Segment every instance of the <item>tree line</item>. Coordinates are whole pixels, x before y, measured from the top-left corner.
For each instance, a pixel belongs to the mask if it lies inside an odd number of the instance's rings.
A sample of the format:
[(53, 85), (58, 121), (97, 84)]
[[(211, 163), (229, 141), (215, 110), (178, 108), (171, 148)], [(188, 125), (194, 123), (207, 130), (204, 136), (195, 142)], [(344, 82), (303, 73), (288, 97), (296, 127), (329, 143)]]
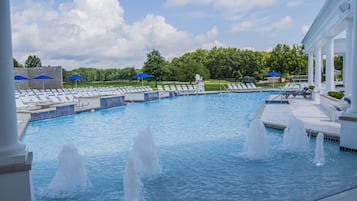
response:
[(236, 48), (231, 48), (215, 47), (210, 50), (200, 49), (193, 52), (188, 52), (179, 57), (175, 57), (170, 61), (165, 61), (158, 50), (153, 50), (147, 54), (147, 59), (143, 67), (143, 71), (153, 75), (155, 80), (160, 81), (166, 80), (175, 81), (194, 81), (196, 73), (202, 75), (204, 79), (227, 79), (239, 81), (243, 79), (246, 76), (252, 77), (258, 80), (263, 79), (265, 74), (273, 70), (281, 73), (285, 76), (292, 75), (303, 75), (307, 74), (307, 57), (303, 51), (303, 46), (295, 45), (291, 46), (283, 44), (278, 44), (271, 52), (267, 52), (248, 50), (243, 50)]
[[(193, 52), (188, 52), (169, 61), (164, 58), (158, 50), (154, 49), (146, 55), (146, 61), (141, 69), (137, 69), (133, 67), (102, 69), (82, 67), (68, 71), (63, 68), (63, 77), (65, 78), (73, 74), (79, 74), (85, 77), (87, 81), (103, 81), (126, 80), (131, 80), (133, 76), (140, 72), (144, 72), (154, 76), (151, 80), (160, 81), (180, 81), (191, 82), (195, 80), (195, 74), (201, 74), (205, 80), (210, 79), (226, 79), (238, 81), (242, 80), (246, 76), (252, 77), (257, 80), (263, 79), (265, 74), (273, 70), (282, 73), (285, 77), (291, 75), (307, 75), (308, 57), (303, 51), (303, 46), (299, 45), (290, 46), (285, 44), (277, 44), (271, 52), (245, 50), (234, 48), (215, 47), (210, 50), (203, 49), (199, 49)], [(25, 68), (42, 66), (40, 58), (34, 55), (30, 55), (25, 63)], [(335, 69), (342, 70), (342, 57), (336, 55), (335, 60)], [(24, 67), (15, 60), (14, 58), (14, 65), (18, 67)]]

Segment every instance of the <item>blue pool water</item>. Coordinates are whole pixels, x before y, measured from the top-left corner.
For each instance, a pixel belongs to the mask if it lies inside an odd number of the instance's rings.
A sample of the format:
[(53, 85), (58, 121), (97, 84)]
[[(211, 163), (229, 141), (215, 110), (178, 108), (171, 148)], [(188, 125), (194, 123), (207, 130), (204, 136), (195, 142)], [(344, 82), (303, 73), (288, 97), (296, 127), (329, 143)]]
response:
[[(122, 200), (124, 195), (123, 188), (123, 177), (127, 155), (133, 144), (133, 138), (143, 129), (150, 127), (163, 168), (162, 174), (156, 179), (142, 179), (145, 201), (168, 200), (203, 201), (216, 200), (313, 200), (357, 185), (357, 155), (338, 151), (338, 143), (325, 142), (325, 166), (318, 167), (313, 164), (315, 139), (310, 139), (310, 148), (308, 153), (287, 153), (282, 147), (283, 138), (282, 131), (267, 129), (267, 134), (269, 145), (269, 157), (262, 160), (251, 160), (245, 157), (243, 149), (245, 138), (249, 125), (270, 93), (235, 93), (198, 96), (187, 96), (142, 103), (130, 103), (126, 106), (33, 122), (29, 124), (22, 139), (34, 153), (32, 175), (36, 200)], [(58, 162), (58, 155), (63, 145), (73, 143), (85, 157), (87, 174), (91, 184), (85, 189), (74, 193), (57, 194), (50, 191), (47, 187), (56, 173)]]

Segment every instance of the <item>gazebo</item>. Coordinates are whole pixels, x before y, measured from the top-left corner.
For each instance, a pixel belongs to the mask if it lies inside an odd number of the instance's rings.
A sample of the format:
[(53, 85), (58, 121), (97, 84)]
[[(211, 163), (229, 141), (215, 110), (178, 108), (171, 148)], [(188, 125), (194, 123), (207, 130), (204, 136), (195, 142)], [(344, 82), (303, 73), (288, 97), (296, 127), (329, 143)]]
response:
[[(305, 51), (308, 55), (308, 84), (314, 84), (317, 94), (323, 92), (331, 91), (335, 90), (334, 77), (334, 55), (342, 55), (344, 60), (343, 69), (343, 77), (346, 95), (351, 97), (351, 105), (347, 112), (342, 113), (341, 119), (340, 142), (340, 150), (357, 151), (357, 135), (354, 134), (357, 129), (357, 62), (357, 57), (352, 55), (357, 55), (357, 17), (356, 1), (346, 0), (326, 0), (326, 1), (302, 41)], [(326, 86), (324, 90), (321, 83), (322, 77), (323, 55), (326, 59)]]

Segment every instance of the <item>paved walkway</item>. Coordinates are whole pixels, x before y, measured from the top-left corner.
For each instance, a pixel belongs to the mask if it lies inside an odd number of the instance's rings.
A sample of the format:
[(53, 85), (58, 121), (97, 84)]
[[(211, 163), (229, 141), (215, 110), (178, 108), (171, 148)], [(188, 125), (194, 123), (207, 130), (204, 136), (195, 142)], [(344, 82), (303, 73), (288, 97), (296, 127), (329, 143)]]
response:
[(30, 119), (31, 118), (29, 113), (17, 113), (17, 117), (18, 131), (18, 136), (20, 140), (22, 136), (22, 135), (24, 132), (26, 128), (28, 123), (29, 123)]
[[(269, 127), (277, 128), (282, 129), (287, 127), (289, 118), (293, 115), (297, 118), (303, 121), (308, 133), (315, 134), (319, 132), (325, 133), (324, 134), (334, 140), (339, 140), (340, 128), (340, 123), (332, 121), (328, 116), (328, 111), (324, 111), (320, 106), (320, 105), (311, 100), (302, 99), (298, 98), (289, 98), (289, 104), (266, 104), (260, 116), (263, 122)], [(276, 96), (275, 94), (271, 96)]]

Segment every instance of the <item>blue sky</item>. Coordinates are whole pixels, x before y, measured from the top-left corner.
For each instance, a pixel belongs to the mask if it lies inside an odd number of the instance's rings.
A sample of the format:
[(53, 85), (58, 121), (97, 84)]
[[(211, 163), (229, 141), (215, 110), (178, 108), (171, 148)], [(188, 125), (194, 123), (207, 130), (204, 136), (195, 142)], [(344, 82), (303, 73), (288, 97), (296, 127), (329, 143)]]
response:
[(23, 64), (29, 54), (34, 54), (40, 57), (43, 65), (60, 65), (67, 69), (82, 67), (111, 68), (133, 66), (137, 68), (141, 68), (146, 58), (146, 53), (153, 49), (158, 49), (165, 58), (169, 60), (186, 52), (195, 50), (199, 48), (210, 49), (214, 46), (269, 51), (278, 43), (291, 44), (300, 44), (301, 40), (321, 8), (325, 0), (181, 0), (159, 0), (149, 1), (127, 0), (65, 0), (61, 1), (51, 0), (12, 0), (12, 8), (13, 49), (14, 57)]

